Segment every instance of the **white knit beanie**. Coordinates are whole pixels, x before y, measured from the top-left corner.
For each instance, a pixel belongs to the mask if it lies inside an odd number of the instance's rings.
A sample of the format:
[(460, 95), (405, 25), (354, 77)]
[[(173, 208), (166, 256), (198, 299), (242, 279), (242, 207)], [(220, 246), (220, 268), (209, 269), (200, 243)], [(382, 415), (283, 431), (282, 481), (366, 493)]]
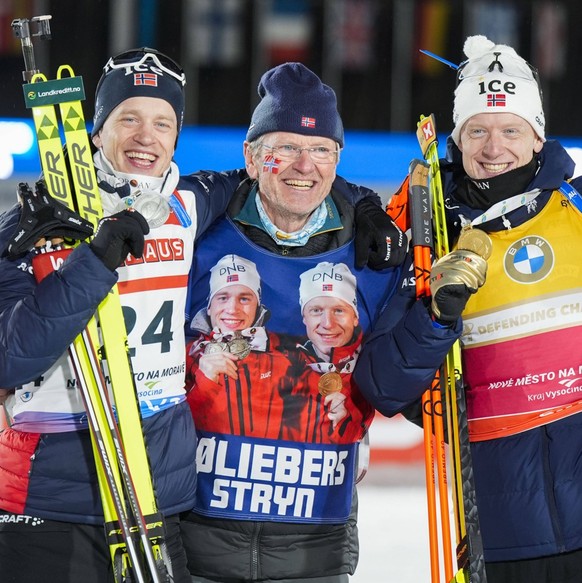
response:
[(545, 121), (539, 85), (531, 66), (510, 47), (506, 45), (496, 45), (484, 36), (479, 35), (466, 38), (463, 50), (468, 59), (458, 68), (458, 85), (455, 91), (453, 118), (454, 129), (451, 135), (454, 141), (458, 146), (461, 129), (466, 121), (473, 116), (482, 113), (513, 113), (523, 118), (529, 123), (540, 138), (545, 142)]
[(335, 264), (328, 262), (321, 262), (315, 267), (302, 273), (300, 277), (300, 304), (302, 313), (305, 306), (309, 301), (317, 297), (334, 297), (343, 300), (347, 303), (354, 309), (356, 316), (358, 316), (356, 290), (357, 286), (357, 282), (355, 277), (344, 263)]
[(251, 261), (234, 254), (230, 254), (223, 257), (211, 268), (209, 285), (210, 289), (208, 301), (209, 306), (212, 299), (217, 292), (227, 287), (235, 285), (243, 285), (248, 287), (256, 296), (260, 304), (261, 288), (261, 283), (259, 274), (255, 263)]

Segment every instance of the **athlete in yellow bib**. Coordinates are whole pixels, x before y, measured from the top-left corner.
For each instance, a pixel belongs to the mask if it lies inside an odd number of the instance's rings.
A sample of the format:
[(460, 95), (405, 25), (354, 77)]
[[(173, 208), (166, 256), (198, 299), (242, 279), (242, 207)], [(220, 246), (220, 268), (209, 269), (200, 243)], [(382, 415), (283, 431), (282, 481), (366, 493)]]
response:
[[(469, 225), (487, 232), (492, 242), (486, 284), (470, 298), (463, 313), (464, 328), (461, 339), (465, 387), (478, 510), (483, 540), (488, 583), (561, 583), (579, 581), (582, 570), (582, 416), (582, 286), (582, 216), (579, 193), (582, 179), (569, 180), (574, 174), (574, 163), (560, 143), (546, 139), (541, 87), (536, 70), (508, 46), (497, 44), (483, 36), (468, 37), (463, 48), (467, 58), (458, 68), (453, 113), (454, 128), (448, 140), (446, 158), (440, 162), (450, 240), (454, 242), (462, 227)], [(356, 380), (364, 390), (375, 381), (356, 368)], [(376, 404), (381, 411), (391, 395), (384, 393)]]

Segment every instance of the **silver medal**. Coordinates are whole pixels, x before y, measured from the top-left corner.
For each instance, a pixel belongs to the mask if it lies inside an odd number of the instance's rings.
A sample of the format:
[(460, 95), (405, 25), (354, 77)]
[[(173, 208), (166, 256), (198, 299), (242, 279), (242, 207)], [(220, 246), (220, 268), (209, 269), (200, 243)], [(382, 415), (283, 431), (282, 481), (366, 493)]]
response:
[(151, 228), (156, 228), (164, 225), (168, 218), (171, 211), (169, 203), (158, 193), (154, 191), (139, 190), (131, 195), (126, 197), (122, 200), (126, 208), (132, 208), (140, 213), (146, 220)]
[(204, 354), (209, 354), (228, 351), (228, 347), (227, 343), (221, 342), (209, 342), (204, 349)]

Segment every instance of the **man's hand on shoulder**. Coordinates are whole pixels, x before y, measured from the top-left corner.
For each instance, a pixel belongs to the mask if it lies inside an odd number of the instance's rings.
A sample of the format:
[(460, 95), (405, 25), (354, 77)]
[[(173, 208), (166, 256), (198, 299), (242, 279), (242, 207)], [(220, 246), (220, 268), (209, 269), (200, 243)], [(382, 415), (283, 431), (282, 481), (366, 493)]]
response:
[(364, 199), (355, 206), (355, 219), (356, 227), (355, 242), (356, 268), (362, 268), (367, 264), (371, 269), (379, 270), (390, 267), (395, 267), (403, 263), (406, 257), (408, 246), (408, 241), (406, 236), (379, 205), (372, 201)]

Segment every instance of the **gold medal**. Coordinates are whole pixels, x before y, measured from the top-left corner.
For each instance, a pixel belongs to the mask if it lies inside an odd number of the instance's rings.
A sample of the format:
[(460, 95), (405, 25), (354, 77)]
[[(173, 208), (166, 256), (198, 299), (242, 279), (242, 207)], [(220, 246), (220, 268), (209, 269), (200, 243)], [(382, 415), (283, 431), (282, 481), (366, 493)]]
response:
[(321, 376), (318, 382), (318, 388), (319, 392), (322, 396), (326, 396), (331, 393), (338, 392), (342, 389), (342, 379), (341, 375), (337, 372), (327, 372)]
[(228, 345), (223, 342), (209, 342), (204, 349), (204, 354), (209, 354), (228, 351)]
[(228, 350), (233, 354), (239, 357), (241, 360), (245, 358), (249, 355), (251, 351), (251, 347), (249, 343), (244, 337), (238, 337), (228, 342)]
[(469, 226), (463, 228), (459, 237), (457, 244), (457, 249), (462, 250), (470, 250), (486, 260), (491, 256), (492, 250), (492, 243), (490, 237), (483, 230), (474, 228)]

